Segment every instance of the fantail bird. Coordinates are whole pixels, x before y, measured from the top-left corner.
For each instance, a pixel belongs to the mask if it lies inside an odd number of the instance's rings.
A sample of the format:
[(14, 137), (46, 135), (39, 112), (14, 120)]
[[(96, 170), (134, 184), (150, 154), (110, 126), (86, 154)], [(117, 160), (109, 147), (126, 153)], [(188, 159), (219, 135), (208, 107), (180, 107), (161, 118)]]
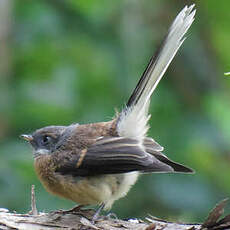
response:
[(156, 55), (151, 58), (149, 63), (127, 103), (125, 107), (112, 121), (88, 124), (72, 124), (68, 126), (50, 126), (39, 129), (30, 135), (23, 135), (21, 136), (33, 146), (34, 163), (35, 169), (38, 176), (47, 191), (53, 194), (73, 201), (79, 204), (86, 205), (103, 204), (105, 209), (109, 209), (116, 200), (125, 196), (131, 187), (136, 181), (139, 174), (155, 172), (177, 172), (190, 173), (194, 170), (175, 162), (174, 162), (162, 153), (163, 149), (155, 140), (147, 136), (147, 132), (149, 128), (148, 121), (150, 117), (148, 113), (151, 95), (162, 77), (173, 58), (185, 39), (184, 36), (194, 20), (195, 10), (193, 10), (194, 4), (189, 7), (185, 7), (178, 15), (173, 22), (165, 38)]

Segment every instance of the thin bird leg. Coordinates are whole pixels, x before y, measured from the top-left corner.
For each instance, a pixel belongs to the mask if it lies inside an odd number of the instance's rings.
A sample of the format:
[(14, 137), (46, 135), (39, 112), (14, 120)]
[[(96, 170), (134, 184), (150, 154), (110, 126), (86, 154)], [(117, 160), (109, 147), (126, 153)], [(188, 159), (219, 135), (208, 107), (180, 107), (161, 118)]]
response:
[(104, 207), (105, 205), (103, 202), (98, 208), (93, 216), (92, 221), (92, 222), (96, 222), (94, 221), (98, 220), (100, 213)]

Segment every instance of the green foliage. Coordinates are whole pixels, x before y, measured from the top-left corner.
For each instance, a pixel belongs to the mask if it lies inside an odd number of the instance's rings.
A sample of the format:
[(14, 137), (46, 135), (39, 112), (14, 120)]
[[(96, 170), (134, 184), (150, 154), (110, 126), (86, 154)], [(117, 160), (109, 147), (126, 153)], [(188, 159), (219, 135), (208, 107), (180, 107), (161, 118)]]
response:
[[(83, 123), (110, 120), (114, 114), (114, 107), (121, 110), (158, 43), (162, 40), (173, 18), (187, 2), (163, 0), (159, 1), (118, 0), (114, 1), (57, 0), (29, 1), (22, 4), (21, 0), (16, 0), (13, 4), (10, 37), (3, 42), (8, 49), (9, 54), (4, 56), (8, 63), (8, 69), (2, 67), (1, 72), (0, 97), (0, 206), (21, 212), (27, 212), (30, 207), (30, 186), (36, 184), (36, 194), (39, 210), (63, 209), (72, 207), (74, 203), (51, 196), (43, 189), (34, 172), (31, 148), (18, 137), (23, 133), (29, 133), (38, 128), (51, 124), (67, 125), (74, 122)], [(190, 220), (197, 221), (202, 219), (216, 202), (230, 195), (230, 141), (230, 79), (224, 76), (224, 72), (230, 72), (229, 32), (230, 34), (229, 1), (220, 1), (210, 0), (197, 2), (197, 14), (195, 22), (188, 34), (187, 39), (160, 84), (153, 97), (151, 109), (151, 127), (149, 134), (165, 147), (165, 153), (171, 158), (195, 169), (196, 175), (143, 175), (127, 196), (114, 204), (112, 212), (119, 213), (119, 217), (143, 217), (149, 214), (170, 219)]]

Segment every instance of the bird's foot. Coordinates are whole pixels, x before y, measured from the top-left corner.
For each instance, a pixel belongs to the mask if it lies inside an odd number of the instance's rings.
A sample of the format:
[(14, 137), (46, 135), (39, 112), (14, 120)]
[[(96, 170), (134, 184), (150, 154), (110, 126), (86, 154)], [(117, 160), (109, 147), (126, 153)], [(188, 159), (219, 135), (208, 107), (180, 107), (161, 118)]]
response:
[(108, 219), (113, 219), (117, 220), (118, 218), (116, 214), (114, 213), (109, 213), (105, 216), (107, 220)]
[(83, 205), (78, 205), (76, 206), (75, 206), (72, 208), (68, 210), (59, 210), (56, 212), (63, 214), (77, 213), (77, 212), (81, 211), (81, 208), (85, 206)]

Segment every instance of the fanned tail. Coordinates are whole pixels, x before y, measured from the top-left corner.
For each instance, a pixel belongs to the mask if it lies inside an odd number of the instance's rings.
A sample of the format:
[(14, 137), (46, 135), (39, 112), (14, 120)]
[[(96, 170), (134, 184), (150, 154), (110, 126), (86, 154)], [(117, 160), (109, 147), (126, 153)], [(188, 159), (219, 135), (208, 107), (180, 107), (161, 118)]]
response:
[(145, 136), (148, 129), (147, 123), (150, 116), (148, 113), (148, 109), (150, 101), (150, 98), (152, 94), (162, 77), (175, 55), (185, 39), (184, 35), (192, 24), (194, 20), (195, 10), (193, 11), (194, 5), (189, 6), (191, 7), (185, 6), (184, 8), (177, 16), (173, 22), (164, 40), (155, 56), (151, 58), (149, 63), (132, 94), (127, 103), (126, 107), (120, 114), (118, 120), (117, 127), (117, 131), (120, 136), (132, 138), (136, 138), (142, 141)]

